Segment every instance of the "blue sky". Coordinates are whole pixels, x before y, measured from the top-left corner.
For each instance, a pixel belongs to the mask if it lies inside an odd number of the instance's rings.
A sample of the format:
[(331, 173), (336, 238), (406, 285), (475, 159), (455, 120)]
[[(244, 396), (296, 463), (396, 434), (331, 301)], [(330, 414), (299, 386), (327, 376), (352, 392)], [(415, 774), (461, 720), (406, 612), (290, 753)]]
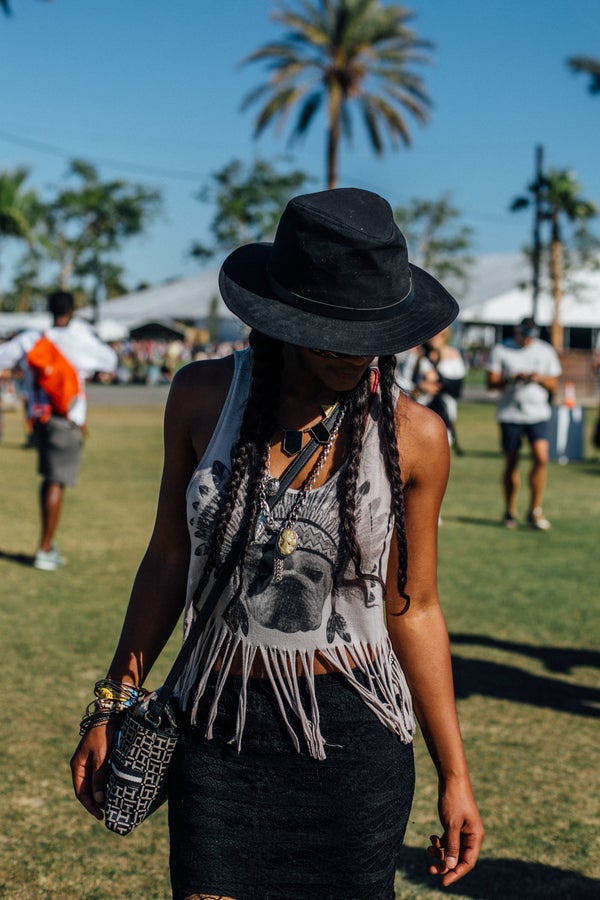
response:
[[(194, 199), (195, 191), (232, 158), (266, 157), (275, 161), (291, 155), (285, 138), (270, 132), (257, 141), (252, 139), (252, 112), (240, 113), (241, 97), (265, 78), (260, 66), (238, 67), (239, 60), (279, 32), (269, 20), (271, 0), (103, 0), (12, 0), (13, 18), (0, 17), (0, 169), (26, 165), (31, 169), (30, 183), (42, 189), (62, 182), (69, 158), (80, 157), (96, 163), (105, 178), (122, 177), (162, 188), (166, 211), (147, 236), (133, 241), (122, 257), (130, 284), (195, 274), (199, 266), (185, 255), (193, 238), (206, 240), (212, 209)], [(543, 144), (547, 167), (569, 167), (577, 173), (586, 196), (600, 204), (600, 96), (588, 93), (586, 77), (571, 73), (564, 60), (573, 54), (600, 57), (600, 2), (590, 0), (406, 0), (416, 16), (412, 24), (420, 36), (434, 42), (433, 64), (419, 68), (434, 104), (428, 126), (411, 125), (414, 147), (374, 157), (356, 122), (354, 147), (341, 150), (340, 183), (375, 190), (397, 205), (414, 196), (432, 198), (448, 191), (474, 233), (476, 253), (516, 251), (530, 239), (531, 216), (507, 212), (510, 201), (533, 177), (535, 144)], [(291, 163), (315, 177), (314, 190), (324, 187), (324, 134), (322, 121), (314, 126), (308, 139), (292, 148)]]

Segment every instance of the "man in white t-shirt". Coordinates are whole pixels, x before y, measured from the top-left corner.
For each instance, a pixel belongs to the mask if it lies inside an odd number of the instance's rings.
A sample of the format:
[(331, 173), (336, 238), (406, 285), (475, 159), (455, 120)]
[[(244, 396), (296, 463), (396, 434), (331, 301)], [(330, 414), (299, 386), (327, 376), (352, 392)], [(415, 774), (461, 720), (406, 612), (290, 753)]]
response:
[(525, 318), (515, 329), (515, 347), (497, 344), (491, 352), (488, 364), (488, 388), (501, 390), (497, 412), (505, 463), (503, 478), (505, 508), (504, 525), (513, 529), (517, 524), (516, 511), (517, 495), (520, 482), (518, 468), (521, 441), (525, 434), (531, 448), (532, 466), (529, 478), (530, 502), (527, 518), (528, 524), (539, 530), (549, 530), (550, 522), (543, 516), (542, 503), (546, 484), (549, 449), (549, 429), (551, 414), (551, 396), (558, 388), (558, 379), (562, 371), (558, 355), (551, 345), (539, 339), (539, 331), (532, 318)]
[(38, 470), (42, 478), (40, 491), (41, 533), (39, 546), (33, 561), (34, 568), (46, 571), (53, 571), (66, 563), (54, 541), (61, 514), (65, 487), (76, 483), (81, 462), (87, 410), (85, 379), (97, 372), (115, 372), (118, 360), (115, 351), (97, 338), (88, 324), (74, 317), (74, 300), (71, 292), (57, 291), (48, 297), (48, 309), (52, 316), (54, 324), (44, 333), (78, 372), (79, 392), (66, 417), (52, 410), (47, 417), (39, 418), (38, 414), (48, 403), (44, 401), (43, 392), (36, 388), (32, 374), (26, 362), (26, 356), (41, 337), (40, 331), (27, 330), (0, 346), (0, 370), (24, 367), (29, 413), (34, 421), (34, 442), (38, 452)]

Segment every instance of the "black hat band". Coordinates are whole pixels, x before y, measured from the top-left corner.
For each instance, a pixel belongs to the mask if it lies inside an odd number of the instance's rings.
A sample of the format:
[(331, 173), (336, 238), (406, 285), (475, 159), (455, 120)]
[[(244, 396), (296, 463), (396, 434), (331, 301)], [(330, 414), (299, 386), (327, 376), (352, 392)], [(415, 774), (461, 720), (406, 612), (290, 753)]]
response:
[(345, 307), (338, 304), (334, 306), (330, 304), (297, 294), (287, 289), (274, 278), (267, 269), (269, 283), (274, 294), (282, 301), (288, 305), (300, 310), (320, 316), (348, 321), (383, 321), (394, 318), (398, 307), (404, 303), (407, 310), (413, 303), (414, 295), (412, 276), (410, 276), (410, 289), (404, 297), (386, 306), (365, 308)]

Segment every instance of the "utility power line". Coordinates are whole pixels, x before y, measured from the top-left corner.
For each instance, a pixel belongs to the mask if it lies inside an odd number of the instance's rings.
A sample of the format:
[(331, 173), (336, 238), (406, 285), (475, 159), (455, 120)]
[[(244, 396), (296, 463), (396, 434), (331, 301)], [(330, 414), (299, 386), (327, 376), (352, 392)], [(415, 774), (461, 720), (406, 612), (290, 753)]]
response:
[[(115, 169), (125, 170), (139, 175), (187, 181), (202, 182), (207, 178), (206, 173), (201, 173), (184, 170), (135, 163), (107, 158), (94, 157), (91, 161), (99, 166), (103, 166)], [(89, 159), (88, 154), (80, 154), (71, 150), (41, 141), (24, 137), (0, 130), (0, 141), (23, 147), (50, 155), (57, 156), (68, 160), (79, 157)]]

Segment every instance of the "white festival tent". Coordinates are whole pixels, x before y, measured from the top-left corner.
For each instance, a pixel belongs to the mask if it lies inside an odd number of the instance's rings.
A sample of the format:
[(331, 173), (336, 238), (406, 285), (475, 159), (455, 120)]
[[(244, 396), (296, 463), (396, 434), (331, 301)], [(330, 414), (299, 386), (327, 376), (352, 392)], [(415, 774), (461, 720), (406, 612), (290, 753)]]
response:
[[(600, 328), (600, 270), (581, 270), (573, 278), (565, 279), (564, 292), (560, 304), (560, 319), (562, 326), (570, 328)], [(469, 324), (496, 325), (509, 325), (514, 324), (532, 313), (532, 290), (530, 286), (524, 288), (516, 287), (461, 309), (458, 320)], [(553, 320), (554, 300), (548, 287), (544, 286), (538, 295), (536, 319), (539, 325), (549, 326)]]
[[(242, 331), (241, 323), (226, 307), (219, 295), (218, 284), (218, 270), (213, 269), (191, 277), (155, 286), (101, 303), (99, 320), (94, 327), (102, 340), (117, 341), (127, 337), (130, 330), (150, 322), (170, 321), (203, 325), (208, 317), (212, 300), (218, 298), (218, 314), (222, 323), (228, 326), (228, 330)], [(50, 324), (50, 316), (44, 312), (30, 313), (0, 313), (0, 338), (14, 334), (26, 328), (47, 328)], [(94, 320), (94, 309), (90, 306), (77, 311), (77, 315), (91, 322)]]
[[(119, 339), (109, 337), (107, 332), (122, 330), (128, 331), (150, 322), (168, 321), (203, 325), (210, 313), (210, 307), (215, 298), (218, 302), (217, 311), (220, 319), (231, 327), (240, 322), (226, 307), (220, 296), (218, 288), (218, 270), (214, 269), (200, 273), (190, 278), (178, 280), (155, 286), (104, 302), (100, 308), (100, 317), (95, 329), (104, 340)], [(86, 307), (77, 314), (93, 322), (94, 312), (93, 307)]]

